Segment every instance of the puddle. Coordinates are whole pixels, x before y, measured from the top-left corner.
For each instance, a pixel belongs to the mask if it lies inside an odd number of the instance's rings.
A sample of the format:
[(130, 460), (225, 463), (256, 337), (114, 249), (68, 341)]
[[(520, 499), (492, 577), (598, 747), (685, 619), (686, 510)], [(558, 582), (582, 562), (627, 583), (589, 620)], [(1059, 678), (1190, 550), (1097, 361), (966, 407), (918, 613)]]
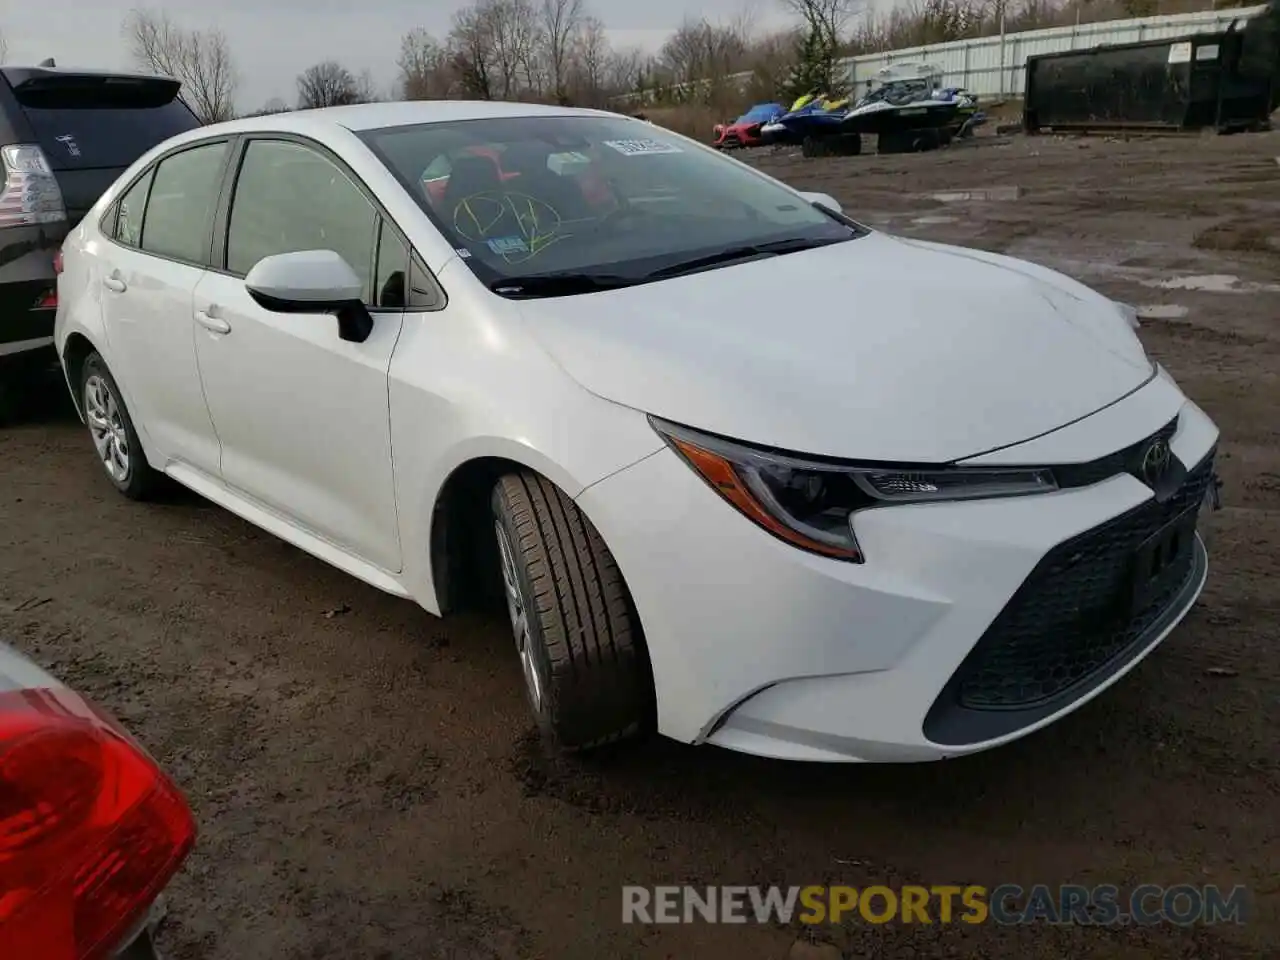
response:
[(965, 191), (947, 191), (921, 195), (943, 203), (952, 203), (982, 201), (1010, 201), (1019, 199), (1025, 193), (1020, 186), (1000, 186), (989, 188)]
[(1217, 274), (1201, 275), (1139, 281), (1145, 286), (1165, 289), (1194, 291), (1216, 293), (1241, 293), (1280, 292), (1280, 284), (1271, 284), (1243, 281), (1235, 275)]
[(1185, 318), (1189, 313), (1189, 309), (1185, 306), (1178, 304), (1151, 304), (1135, 306), (1136, 315), (1139, 320), (1167, 320)]
[(913, 219), (910, 224), (917, 226), (940, 225), (958, 222), (958, 217), (944, 216), (922, 216)]

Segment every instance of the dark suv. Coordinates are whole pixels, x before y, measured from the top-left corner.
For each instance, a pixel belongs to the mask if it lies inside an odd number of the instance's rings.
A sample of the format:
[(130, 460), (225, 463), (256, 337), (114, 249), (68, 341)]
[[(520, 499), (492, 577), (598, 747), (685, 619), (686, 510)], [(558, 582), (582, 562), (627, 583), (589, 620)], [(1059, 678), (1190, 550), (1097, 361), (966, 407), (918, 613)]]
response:
[(199, 121), (179, 97), (180, 83), (168, 78), (43, 67), (0, 67), (0, 395), (19, 373), (53, 358), (52, 337), (56, 308), (56, 256), (65, 237), (116, 178), (144, 152), (172, 136), (199, 126)]

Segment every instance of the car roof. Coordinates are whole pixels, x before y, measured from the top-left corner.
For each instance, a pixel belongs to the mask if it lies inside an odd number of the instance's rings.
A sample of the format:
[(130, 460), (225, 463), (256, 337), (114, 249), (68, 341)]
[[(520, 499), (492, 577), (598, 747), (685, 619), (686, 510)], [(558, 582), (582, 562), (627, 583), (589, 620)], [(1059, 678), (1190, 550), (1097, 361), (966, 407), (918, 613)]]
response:
[(626, 117), (606, 111), (513, 102), (429, 100), (375, 103), (302, 110), (241, 119), (204, 127), (185, 135), (188, 139), (227, 133), (246, 133), (263, 131), (292, 132), (307, 135), (322, 135), (340, 129), (352, 132), (441, 122), (523, 117), (592, 116)]

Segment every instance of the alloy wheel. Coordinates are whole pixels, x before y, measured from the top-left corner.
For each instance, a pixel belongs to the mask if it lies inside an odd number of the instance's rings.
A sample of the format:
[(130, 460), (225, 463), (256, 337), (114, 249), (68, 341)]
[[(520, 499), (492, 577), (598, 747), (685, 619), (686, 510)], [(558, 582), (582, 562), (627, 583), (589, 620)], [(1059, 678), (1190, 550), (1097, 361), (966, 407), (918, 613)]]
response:
[(127, 431), (122, 414), (121, 404), (117, 400), (111, 387), (100, 375), (94, 374), (86, 379), (84, 389), (84, 406), (86, 419), (94, 445), (102, 462), (110, 477), (119, 484), (127, 483), (131, 468), (131, 450)]
[(533, 646), (534, 641), (530, 629), (528, 608), (525, 602), (518, 577), (514, 552), (503, 523), (495, 523), (496, 535), (500, 557), (505, 598), (530, 701), (536, 713), (541, 713), (543, 706), (543, 683)]

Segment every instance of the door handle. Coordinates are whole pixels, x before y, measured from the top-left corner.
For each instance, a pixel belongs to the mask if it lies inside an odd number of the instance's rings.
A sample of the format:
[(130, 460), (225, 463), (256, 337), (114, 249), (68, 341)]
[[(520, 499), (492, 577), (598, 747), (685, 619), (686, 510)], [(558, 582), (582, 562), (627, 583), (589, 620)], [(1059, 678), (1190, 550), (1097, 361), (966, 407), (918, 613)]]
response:
[(127, 285), (124, 280), (114, 276), (108, 276), (102, 280), (104, 286), (109, 290), (118, 293), (124, 293), (127, 289)]
[(231, 330), (231, 325), (226, 321), (222, 319), (211, 315), (205, 311), (195, 311), (195, 318), (198, 323), (209, 331), (219, 334), (228, 334)]

